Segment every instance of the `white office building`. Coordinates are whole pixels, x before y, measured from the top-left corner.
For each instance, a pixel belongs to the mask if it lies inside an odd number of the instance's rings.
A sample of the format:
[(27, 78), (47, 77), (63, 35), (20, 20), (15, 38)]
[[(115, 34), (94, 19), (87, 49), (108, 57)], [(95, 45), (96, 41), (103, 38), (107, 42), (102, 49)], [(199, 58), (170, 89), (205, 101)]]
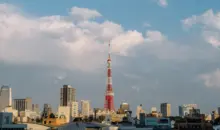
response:
[(7, 107), (12, 106), (12, 93), (11, 88), (10, 88), (7, 86), (2, 86), (0, 90), (0, 111), (2, 111)]
[(81, 113), (83, 117), (87, 117), (85, 116), (89, 117), (90, 111), (90, 102), (87, 100), (81, 100)]
[(79, 116), (79, 103), (76, 101), (72, 102), (71, 106), (72, 105), (71, 109), (72, 113), (72, 117), (74, 118)]
[(145, 113), (145, 112), (142, 107), (142, 103), (141, 105), (137, 106), (136, 115), (138, 120), (140, 120), (140, 115), (141, 113)]
[(64, 116), (66, 117), (66, 121), (67, 123), (71, 121), (71, 119), (70, 115), (71, 115), (70, 111), (70, 107), (68, 106), (59, 106), (58, 109), (58, 117), (63, 116)]

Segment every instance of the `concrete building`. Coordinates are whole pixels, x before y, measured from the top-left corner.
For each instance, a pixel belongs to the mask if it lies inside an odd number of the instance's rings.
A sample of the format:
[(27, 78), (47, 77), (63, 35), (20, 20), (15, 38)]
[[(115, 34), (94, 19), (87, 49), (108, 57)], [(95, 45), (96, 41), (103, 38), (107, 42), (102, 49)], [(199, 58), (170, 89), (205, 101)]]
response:
[(37, 112), (35, 113), (40, 113), (40, 109), (38, 104), (32, 104), (32, 111)]
[(145, 113), (143, 109), (142, 110), (142, 105), (141, 103), (138, 107), (137, 105), (136, 115), (138, 120), (140, 120), (140, 115), (141, 113)]
[(32, 99), (29, 97), (22, 99), (14, 99), (13, 102), (13, 108), (19, 111), (19, 112), (22, 111), (28, 110), (32, 110)]
[(183, 116), (181, 117), (189, 115), (190, 114), (190, 110), (194, 108), (195, 109), (197, 109), (197, 104), (184, 104), (181, 106), (179, 106), (179, 116)]
[(90, 111), (90, 102), (87, 100), (81, 100), (81, 113), (84, 118), (86, 116), (89, 117)]
[(2, 86), (0, 90), (0, 111), (2, 111), (5, 107), (12, 106), (12, 95), (11, 88), (10, 88), (7, 86)]
[(42, 117), (46, 117), (49, 116), (50, 113), (52, 113), (52, 108), (50, 104), (44, 104), (43, 112), (42, 113)]
[(45, 118), (42, 119), (42, 124), (52, 126), (50, 127), (55, 127), (63, 125), (67, 123), (67, 120), (65, 116), (64, 115), (58, 116), (54, 115), (53, 113), (49, 113), (49, 116)]
[(218, 107), (217, 109), (218, 111), (219, 116), (220, 114), (220, 107)]
[(58, 109), (58, 117), (65, 116), (66, 120), (66, 124), (67, 123), (71, 121), (71, 116), (70, 107), (68, 106), (59, 106)]
[(79, 117), (79, 103), (77, 101), (73, 101), (75, 102), (72, 102), (72, 108), (71, 106), (72, 116), (73, 118), (78, 117)]
[(157, 113), (157, 108), (156, 107), (152, 107), (151, 109), (151, 113)]
[(12, 113), (13, 117), (12, 116), (12, 121), (16, 120), (14, 119), (18, 117), (18, 110), (13, 109), (12, 106), (9, 106), (7, 107), (2, 111), (5, 112)]
[(75, 102), (75, 88), (73, 88), (69, 85), (63, 85), (63, 88), (60, 89), (60, 106), (69, 106), (74, 100)]
[(194, 109), (190, 109), (189, 114), (190, 117), (201, 117), (200, 110), (201, 109), (197, 109), (193, 108)]
[(166, 103), (162, 103), (160, 107), (160, 111), (161, 111), (163, 117), (167, 117), (171, 116), (171, 104)]
[(27, 125), (23, 124), (13, 124), (12, 119), (12, 113), (0, 112), (0, 129), (3, 130), (25, 130), (27, 127)]

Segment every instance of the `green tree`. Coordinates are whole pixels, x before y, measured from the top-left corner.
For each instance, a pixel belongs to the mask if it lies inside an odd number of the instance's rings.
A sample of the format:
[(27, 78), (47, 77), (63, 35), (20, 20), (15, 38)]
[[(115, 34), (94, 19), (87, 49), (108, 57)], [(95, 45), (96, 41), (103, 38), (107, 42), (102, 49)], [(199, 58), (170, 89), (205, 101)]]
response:
[(104, 121), (105, 117), (106, 116), (102, 115), (100, 116), (99, 117), (99, 122), (100, 122)]

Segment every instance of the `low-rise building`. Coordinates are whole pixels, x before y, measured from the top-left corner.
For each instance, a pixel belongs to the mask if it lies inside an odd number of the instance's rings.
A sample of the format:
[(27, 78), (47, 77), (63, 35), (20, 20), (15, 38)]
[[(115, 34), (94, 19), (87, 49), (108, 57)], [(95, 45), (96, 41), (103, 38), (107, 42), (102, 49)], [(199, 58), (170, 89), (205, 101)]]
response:
[(42, 123), (42, 124), (55, 127), (58, 126), (65, 124), (66, 124), (66, 117), (64, 115), (60, 116), (55, 116), (52, 112), (47, 118), (43, 118)]
[(27, 127), (27, 125), (23, 124), (13, 124), (12, 120), (13, 114), (11, 113), (4, 112), (0, 112), (0, 129), (15, 130), (25, 130)]
[(5, 108), (4, 109), (3, 111), (5, 112), (12, 113), (13, 117), (12, 115), (12, 121), (14, 121), (18, 116), (18, 110), (13, 109), (12, 106), (9, 106)]
[(64, 115), (66, 119), (66, 123), (69, 122), (70, 122), (71, 118), (70, 107), (68, 106), (59, 106), (58, 109), (58, 115), (59, 117)]

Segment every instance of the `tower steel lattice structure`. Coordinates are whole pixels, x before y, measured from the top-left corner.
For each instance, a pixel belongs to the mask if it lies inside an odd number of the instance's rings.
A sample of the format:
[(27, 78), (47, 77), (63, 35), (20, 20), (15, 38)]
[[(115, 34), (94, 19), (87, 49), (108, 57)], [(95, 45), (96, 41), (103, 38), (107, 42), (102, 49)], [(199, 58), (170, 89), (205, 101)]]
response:
[(114, 94), (112, 86), (112, 74), (111, 63), (111, 59), (110, 46), (110, 42), (109, 45), (109, 49), (107, 63), (107, 83), (105, 95), (105, 102), (104, 106), (105, 110), (112, 111), (114, 111)]

